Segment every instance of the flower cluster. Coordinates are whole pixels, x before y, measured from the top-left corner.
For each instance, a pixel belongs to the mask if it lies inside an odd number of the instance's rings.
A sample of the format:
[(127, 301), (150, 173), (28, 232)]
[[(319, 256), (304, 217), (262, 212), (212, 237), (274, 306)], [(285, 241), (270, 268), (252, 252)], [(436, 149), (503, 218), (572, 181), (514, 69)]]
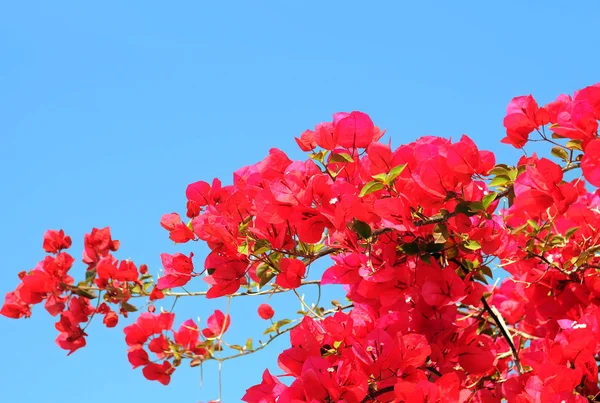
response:
[[(128, 358), (134, 369), (143, 365), (143, 375), (149, 380), (157, 381), (165, 385), (169, 384), (171, 375), (180, 364), (182, 359), (189, 358), (193, 366), (198, 364), (216, 348), (221, 348), (214, 341), (222, 336), (229, 326), (230, 321), (229, 316), (217, 310), (207, 319), (207, 326), (201, 333), (196, 323), (191, 319), (183, 322), (178, 331), (172, 330), (175, 314), (163, 312), (159, 314), (147, 313), (141, 314), (135, 323), (124, 328), (125, 338), (126, 343), (129, 347)], [(148, 351), (154, 354), (155, 359), (151, 361)]]
[[(269, 339), (255, 347), (249, 338), (244, 345), (228, 344), (222, 339), (230, 324), (229, 314), (215, 310), (202, 330), (190, 319), (175, 331), (173, 312), (156, 313), (153, 305), (125, 330), (129, 361), (148, 378), (166, 385), (184, 358), (193, 367), (207, 360), (224, 360), (254, 353), (289, 331), (291, 346), (279, 355), (278, 366), (292, 381), (285, 384), (266, 370), (260, 384), (250, 387), (242, 400), (249, 403), (343, 402), (348, 403), (394, 402), (567, 403), (599, 401), (598, 368), (600, 354), (600, 192), (590, 186), (600, 187), (600, 140), (597, 133), (600, 116), (600, 87), (599, 83), (540, 107), (531, 95), (514, 98), (506, 109), (504, 142), (521, 149), (531, 140), (551, 144), (551, 157), (525, 156), (513, 165), (497, 163), (493, 152), (480, 150), (466, 134), (456, 141), (430, 136), (396, 147), (379, 141), (384, 134), (364, 112), (339, 113), (296, 138), (297, 145), (309, 155), (305, 161), (292, 161), (282, 150), (272, 149), (264, 160), (236, 171), (229, 186), (218, 181), (191, 183), (186, 190), (186, 218), (175, 212), (163, 216), (159, 222), (174, 242), (204, 241), (210, 250), (201, 269), (193, 254), (161, 254), (163, 275), (154, 282), (143, 264), (139, 269), (130, 261), (119, 261), (111, 254), (119, 248), (107, 228), (85, 235), (85, 280), (78, 284), (67, 274), (75, 260), (65, 252), (72, 242), (62, 231), (49, 231), (44, 238), (44, 249), (51, 254), (29, 273), (20, 273), (21, 284), (7, 296), (0, 313), (11, 318), (29, 317), (32, 305), (45, 301), (47, 311), (60, 316), (58, 344), (71, 352), (85, 345), (85, 324), (94, 314), (102, 314), (107, 327), (115, 327), (119, 318), (137, 309), (128, 301), (136, 296), (155, 300), (171, 297), (239, 297), (294, 292), (303, 305), (300, 318), (273, 320), (276, 310), (264, 303), (257, 307), (257, 317), (270, 321)], [(306, 302), (296, 289), (312, 285), (343, 284), (349, 305), (333, 301), (331, 309)], [(198, 276), (207, 284), (207, 291), (171, 291), (194, 284)], [(315, 261), (330, 256), (332, 264), (322, 273), (310, 268)], [(492, 284), (495, 266), (505, 272), (503, 281)], [(235, 350), (224, 358), (216, 352)]]
[[(68, 273), (76, 260), (64, 250), (71, 247), (72, 240), (62, 231), (50, 230), (44, 235), (43, 248), (49, 254), (30, 271), (19, 273), (20, 283), (15, 290), (7, 294), (0, 313), (5, 316), (16, 319), (30, 316), (32, 306), (44, 302), (45, 309), (53, 316), (60, 316), (55, 328), (60, 332), (55, 342), (62, 348), (69, 351), (69, 354), (86, 345), (86, 326), (82, 327), (82, 323), (89, 323), (90, 318), (96, 314), (104, 315), (104, 323), (108, 328), (117, 326), (118, 314), (108, 304), (118, 304), (119, 314), (126, 316), (137, 309), (128, 303), (134, 289), (143, 287), (143, 273), (147, 271), (145, 265), (140, 266), (139, 272), (133, 261), (118, 261), (110, 254), (119, 248), (119, 241), (111, 239), (110, 228), (100, 229), (95, 228), (84, 237), (83, 261), (87, 266), (85, 273), (85, 280), (76, 284), (73, 278)], [(97, 298), (98, 302), (95, 307), (89, 302)], [(96, 293), (103, 293), (103, 302)]]

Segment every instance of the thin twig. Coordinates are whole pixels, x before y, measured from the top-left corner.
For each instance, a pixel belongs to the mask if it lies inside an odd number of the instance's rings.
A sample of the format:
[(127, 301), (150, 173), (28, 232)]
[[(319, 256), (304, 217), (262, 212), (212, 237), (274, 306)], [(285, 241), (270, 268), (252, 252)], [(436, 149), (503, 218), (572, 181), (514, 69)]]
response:
[[(472, 312), (467, 312), (459, 310), (458, 311), (459, 314), (464, 315), (463, 317), (458, 319), (458, 321), (466, 320), (473, 317), (477, 320), (482, 320), (491, 323), (496, 324), (492, 317), (482, 317), (481, 313), (485, 312), (485, 310), (480, 309), (470, 306), (465, 306)], [(532, 340), (536, 340), (540, 339), (540, 337), (532, 335), (516, 328), (514, 326), (506, 325), (506, 329), (507, 329), (514, 335), (519, 336), (526, 339)]]
[(91, 323), (98, 310), (101, 303), (102, 298), (102, 291), (99, 291), (99, 294), (97, 298), (97, 302), (96, 307), (93, 312), (88, 321), (82, 330), (82, 333), (85, 332), (85, 331)]
[[(484, 310), (490, 315), (498, 327), (500, 331), (510, 347), (511, 351), (518, 373), (522, 375), (523, 370), (518, 353), (513, 340), (500, 313), (495, 307), (491, 307), (483, 295), (480, 300), (484, 306)], [(463, 263), (456, 259), (451, 259), (449, 260), (459, 265), (465, 274), (469, 274), (469, 270)]]
[[(315, 312), (312, 308), (308, 306), (304, 300), (295, 289), (293, 291), (301, 303), (306, 309), (316, 317), (317, 317), (321, 318), (322, 316)], [(317, 308), (318, 310), (318, 307)]]
[(491, 307), (488, 303), (484, 296), (481, 299), (485, 309), (492, 318), (497, 325), (501, 332), (503, 336), (509, 344), (511, 351), (518, 373), (522, 375), (523, 370), (517, 350), (514, 344), (514, 342), (500, 313), (495, 307)]
[[(270, 289), (261, 291), (250, 291), (231, 294), (227, 296), (233, 298), (235, 297), (250, 296), (257, 296), (288, 292), (290, 289), (280, 288), (274, 289)], [(200, 292), (165, 292), (164, 295), (169, 296), (179, 297), (188, 296), (192, 297), (195, 296), (204, 296), (208, 293), (205, 291)], [(320, 285), (321, 280), (306, 280), (301, 282), (301, 286), (308, 285)]]
[[(276, 335), (272, 336), (269, 340), (263, 343), (258, 347), (254, 349), (239, 353), (231, 356), (223, 357), (214, 357), (209, 359), (220, 361), (224, 361), (232, 359), (243, 356), (249, 355), (257, 352), (263, 349), (272, 342), (280, 336), (289, 332), (298, 326), (303, 322), (299, 320), (299, 322), (293, 325), (288, 327), (284, 331), (279, 331)], [(322, 318), (329, 314), (349, 309), (353, 307), (353, 304), (349, 304), (344, 306), (340, 307), (333, 308), (325, 311), (321, 314), (321, 318)]]
[(362, 403), (366, 403), (372, 400), (375, 400), (377, 397), (386, 393), (394, 391), (394, 385), (391, 385), (377, 390), (370, 393), (360, 402)]

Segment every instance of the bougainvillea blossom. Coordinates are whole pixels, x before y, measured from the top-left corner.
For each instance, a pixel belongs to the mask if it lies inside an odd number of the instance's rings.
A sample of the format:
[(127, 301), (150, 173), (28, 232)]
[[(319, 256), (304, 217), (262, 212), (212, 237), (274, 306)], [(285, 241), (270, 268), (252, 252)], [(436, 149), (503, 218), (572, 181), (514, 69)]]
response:
[[(283, 151), (272, 148), (263, 160), (235, 171), (231, 182), (198, 180), (187, 187), (181, 211), (163, 215), (159, 223), (176, 244), (203, 242), (209, 250), (200, 264), (193, 253), (161, 253), (158, 270), (117, 257), (120, 241), (113, 240), (109, 227), (85, 233), (82, 270), (68, 252), (73, 241), (63, 230), (50, 230), (43, 236), (43, 250), (49, 254), (29, 270), (19, 271), (17, 287), (6, 294), (0, 314), (11, 319), (29, 318), (39, 303), (56, 319), (57, 345), (71, 354), (87, 344), (88, 325), (97, 315), (108, 329), (128, 320), (123, 330), (128, 361), (148, 379), (166, 385), (183, 362), (194, 368), (214, 359), (221, 366), (233, 359), (258, 352), (285, 334), (290, 343), (278, 356), (279, 373), (266, 370), (241, 399), (249, 403), (342, 402), (346, 403), (413, 402), (468, 403), (531, 402), (572, 403), (600, 401), (598, 366), (600, 354), (600, 171), (600, 83), (540, 105), (531, 94), (510, 100), (503, 123), (507, 135), (500, 141), (521, 150), (534, 141), (549, 145), (548, 153), (531, 154), (511, 163), (497, 161), (493, 152), (481, 150), (467, 134), (445, 138), (428, 136), (394, 147), (365, 112), (336, 112), (330, 121), (319, 123), (294, 138), (307, 158), (294, 161)], [(185, 320), (175, 327), (175, 302), (189, 296), (223, 300), (223, 310), (199, 306), (202, 318)], [(236, 340), (229, 326), (241, 326), (252, 318), (268, 321), (263, 335), (250, 335), (244, 340)], [(270, 302), (253, 305), (251, 317), (238, 319), (228, 309), (243, 297), (246, 304), (258, 295)], [(343, 298), (329, 302), (322, 298), (322, 286), (343, 285)], [(278, 304), (276, 293), (297, 298), (301, 309), (296, 312)], [(303, 290), (317, 286), (314, 300)]]

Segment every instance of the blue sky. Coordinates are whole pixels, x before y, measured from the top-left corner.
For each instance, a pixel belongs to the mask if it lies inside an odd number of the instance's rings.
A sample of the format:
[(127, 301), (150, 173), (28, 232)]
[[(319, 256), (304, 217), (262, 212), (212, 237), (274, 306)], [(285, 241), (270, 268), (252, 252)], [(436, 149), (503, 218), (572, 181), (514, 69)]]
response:
[[(115, 238), (123, 242), (117, 257), (148, 263), (154, 273), (159, 267), (159, 253), (189, 250), (175, 248), (158, 223), (162, 213), (184, 212), (186, 184), (219, 176), (228, 183), (234, 170), (262, 159), (271, 147), (281, 148), (294, 158), (303, 158), (292, 137), (339, 111), (363, 110), (391, 135), (396, 145), (427, 134), (458, 138), (463, 132), (507, 162), (514, 162), (520, 153), (500, 143), (505, 106), (513, 96), (531, 93), (543, 104), (558, 95), (600, 81), (597, 22), (600, 7), (596, 1), (580, 1), (571, 5), (558, 1), (449, 2), (351, 1), (156, 2), (9, 2), (0, 4), (0, 179), (4, 196), (0, 198), (2, 267), (0, 274), (0, 294), (12, 290), (18, 282), (16, 273), (33, 267), (43, 256), (40, 239), (47, 228), (63, 228), (73, 237), (76, 256), (80, 256), (83, 234), (93, 227), (111, 226)], [(122, 330), (105, 330), (100, 322), (90, 325), (88, 347), (68, 357), (55, 344), (53, 321), (43, 309), (36, 309), (30, 320), (13, 321), (0, 317), (0, 344), (3, 348), (0, 382), (4, 402), (98, 403), (110, 400), (153, 403), (166, 401), (191, 402), (206, 401), (217, 397), (215, 365), (206, 365), (201, 389), (199, 369), (179, 368), (168, 388), (146, 380), (128, 364)], [(238, 401), (247, 387), (257, 382), (265, 366), (276, 369), (276, 355), (287, 343), (282, 339), (269, 350), (224, 365), (224, 402)], [(261, 333), (254, 316), (259, 299), (234, 301), (231, 337), (238, 342)], [(214, 308), (225, 308), (225, 303), (196, 299), (178, 302), (178, 323), (190, 317), (206, 318)], [(283, 298), (277, 317), (297, 311), (297, 301)], [(207, 251), (201, 247), (196, 250), (199, 265)], [(73, 272), (84, 275), (81, 263)]]

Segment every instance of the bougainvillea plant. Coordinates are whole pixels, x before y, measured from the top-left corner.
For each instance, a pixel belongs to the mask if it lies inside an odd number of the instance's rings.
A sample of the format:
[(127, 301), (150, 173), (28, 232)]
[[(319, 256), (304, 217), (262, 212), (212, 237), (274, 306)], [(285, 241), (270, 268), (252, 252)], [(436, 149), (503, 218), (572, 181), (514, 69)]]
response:
[[(424, 137), (396, 148), (379, 141), (384, 134), (364, 112), (340, 113), (295, 138), (307, 160), (291, 161), (282, 150), (272, 149), (264, 160), (234, 172), (232, 185), (199, 181), (186, 187), (186, 218), (176, 213), (165, 214), (159, 222), (174, 242), (204, 241), (211, 251), (201, 264), (193, 254), (161, 254), (163, 276), (153, 279), (146, 266), (112, 256), (120, 246), (108, 229), (94, 229), (84, 237), (83, 269), (76, 280), (72, 275), (71, 239), (61, 230), (50, 230), (44, 235), (43, 246), (48, 255), (31, 270), (19, 273), (20, 283), (6, 297), (0, 313), (9, 318), (29, 318), (33, 305), (43, 303), (47, 311), (57, 318), (57, 345), (70, 354), (85, 346), (89, 321), (101, 317), (109, 329), (137, 310), (134, 297), (152, 301), (124, 331), (128, 361), (148, 379), (167, 385), (181, 365), (197, 366), (208, 360), (222, 361), (256, 352), (280, 335), (289, 334), (290, 346), (278, 356), (281, 375), (265, 371), (259, 384), (249, 387), (242, 400), (249, 403), (328, 402), (364, 403), (371, 402), (599, 402), (598, 367), (600, 347), (600, 158), (600, 87), (598, 83), (540, 107), (532, 96), (518, 96), (509, 103), (504, 121), (507, 136), (501, 141), (520, 149), (532, 141), (548, 144), (548, 158), (525, 156), (512, 165), (496, 162), (493, 152), (480, 150), (467, 135), (455, 142), (440, 137)], [(155, 310), (153, 301), (182, 296), (221, 298), (264, 295), (257, 309), (256, 321), (270, 320), (270, 341), (236, 346), (225, 341), (232, 317), (217, 309), (205, 322), (176, 321), (174, 312)], [(308, 304), (296, 320), (275, 320), (279, 307), (267, 304), (271, 293), (298, 293), (298, 288), (311, 285), (343, 284), (348, 303)], [(311, 280), (306, 275), (312, 264), (321, 259), (329, 260), (328, 268)], [(503, 281), (492, 281), (493, 269), (501, 268)], [(204, 283), (206, 290), (186, 291)]]

